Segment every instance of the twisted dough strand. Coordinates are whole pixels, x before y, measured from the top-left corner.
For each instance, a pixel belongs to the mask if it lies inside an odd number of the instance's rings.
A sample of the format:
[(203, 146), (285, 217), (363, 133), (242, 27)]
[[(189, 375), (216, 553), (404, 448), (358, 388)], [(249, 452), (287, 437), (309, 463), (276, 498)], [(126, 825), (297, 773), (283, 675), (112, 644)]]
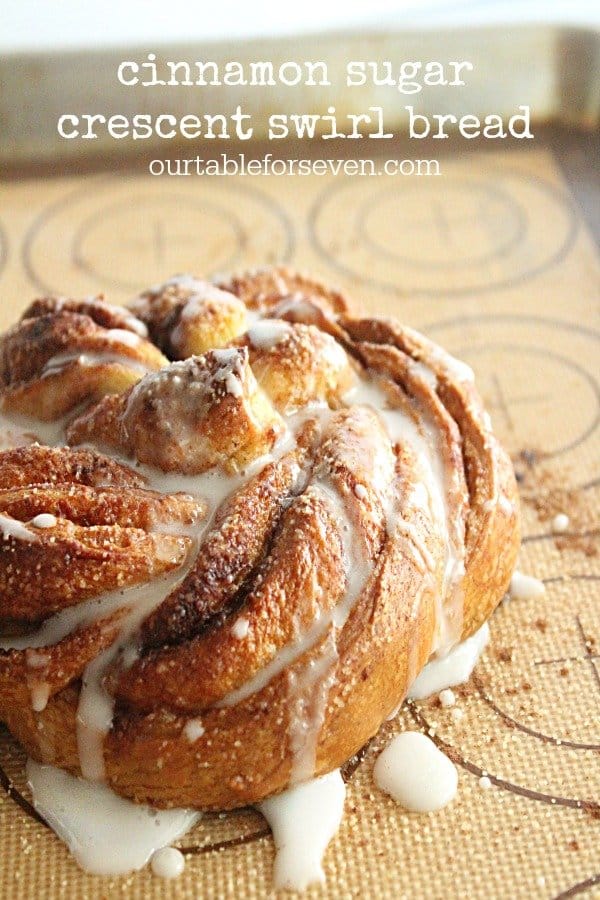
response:
[[(146, 292), (131, 304), (137, 319), (97, 301), (39, 301), (0, 343), (3, 410), (68, 416), (67, 439), (83, 449), (31, 446), (0, 453), (0, 509), (5, 537), (0, 547), (0, 582), (5, 590), (3, 647), (0, 662), (0, 715), (32, 755), (88, 777), (104, 777), (122, 795), (161, 805), (225, 808), (258, 801), (295, 781), (332, 770), (356, 752), (400, 701), (430, 655), (475, 632), (502, 597), (514, 564), (519, 538), (516, 486), (508, 458), (496, 440), (468, 369), (422, 336), (392, 320), (351, 317), (343, 295), (282, 267), (250, 273), (217, 286), (183, 275)], [(132, 365), (114, 359), (114, 328), (134, 334), (122, 344)], [(59, 348), (60, 388), (48, 391), (48, 364)], [(104, 355), (92, 380), (82, 356), (93, 346)], [(100, 692), (111, 709), (106, 728), (99, 722), (93, 703)], [(200, 717), (205, 731), (189, 741), (185, 724)], [(143, 338), (144, 329), (170, 358), (191, 357), (171, 364)], [(47, 530), (34, 524), (41, 512), (57, 519)], [(32, 561), (38, 574), (25, 577)]]

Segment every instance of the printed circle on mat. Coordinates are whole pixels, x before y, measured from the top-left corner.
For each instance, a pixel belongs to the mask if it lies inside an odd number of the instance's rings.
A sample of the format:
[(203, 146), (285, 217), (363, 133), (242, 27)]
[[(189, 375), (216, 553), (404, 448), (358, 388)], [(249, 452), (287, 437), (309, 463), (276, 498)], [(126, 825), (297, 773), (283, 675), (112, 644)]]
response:
[[(389, 176), (378, 179), (376, 191), (370, 178), (353, 178), (330, 185), (317, 199), (310, 213), (311, 238), (316, 251), (337, 271), (360, 282), (395, 293), (450, 296), (493, 290), (521, 281), (557, 262), (570, 249), (578, 224), (571, 202), (554, 185), (512, 169), (495, 169), (471, 175), (467, 163), (443, 162), (443, 179), (434, 176), (407, 179)], [(552, 232), (546, 225), (552, 220)]]
[(188, 182), (181, 186), (141, 177), (92, 180), (86, 188), (69, 193), (43, 211), (26, 235), (23, 252), (25, 266), (32, 281), (43, 291), (80, 296), (107, 289), (129, 298), (131, 293), (180, 272), (209, 276), (230, 269), (255, 264), (259, 260), (264, 264), (289, 260), (293, 249), (293, 233), (289, 221), (278, 205), (257, 188), (217, 179)]
[(600, 386), (597, 373), (599, 334), (568, 322), (542, 318), (506, 314), (486, 317), (461, 317), (429, 326), (428, 334), (475, 369), (477, 386), (490, 413), (495, 432), (511, 454), (530, 449), (544, 458), (578, 450), (600, 425)]
[[(478, 776), (485, 773), (496, 787), (551, 805), (575, 807), (600, 813), (595, 786), (600, 778), (600, 737), (598, 711), (600, 700), (600, 659), (594, 645), (600, 633), (597, 593), (600, 576), (573, 576), (549, 581), (542, 609), (538, 600), (512, 601), (499, 607), (491, 622), (491, 641), (465, 690), (457, 689), (464, 718), (459, 729), (454, 728), (451, 715), (443, 714), (431, 699), (413, 706), (414, 715), (426, 728), (436, 723), (437, 738), (453, 751), (453, 759)], [(494, 741), (481, 740), (492, 734)]]

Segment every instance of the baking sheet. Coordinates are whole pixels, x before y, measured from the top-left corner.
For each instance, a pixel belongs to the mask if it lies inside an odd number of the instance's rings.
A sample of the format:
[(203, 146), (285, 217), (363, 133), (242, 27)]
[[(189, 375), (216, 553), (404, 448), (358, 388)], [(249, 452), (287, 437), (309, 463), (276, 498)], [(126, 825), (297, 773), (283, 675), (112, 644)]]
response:
[[(176, 157), (248, 149), (248, 144), (232, 139), (212, 142), (182, 139), (114, 140), (101, 128), (95, 140), (65, 140), (58, 136), (57, 123), (62, 114), (136, 115), (230, 113), (239, 105), (253, 118), (254, 140), (266, 139), (269, 115), (297, 113), (322, 114), (332, 104), (344, 129), (347, 114), (364, 114), (371, 107), (384, 107), (386, 128), (396, 134), (408, 131), (408, 115), (404, 107), (409, 103), (419, 115), (472, 113), (482, 118), (492, 112), (510, 118), (523, 103), (531, 107), (532, 121), (571, 123), (583, 128), (597, 128), (600, 110), (600, 30), (592, 24), (598, 18), (591, 15), (588, 27), (557, 23), (546, 15), (540, 20), (476, 25), (476, 10), (463, 11), (466, 20), (420, 27), (415, 23), (374, 18), (369, 26), (352, 28), (350, 20), (343, 30), (302, 34), (299, 56), (299, 36), (293, 29), (288, 36), (262, 37), (232, 43), (231, 37), (209, 41), (194, 39), (193, 30), (185, 43), (166, 39), (144, 44), (142, 36), (117, 46), (33, 46), (0, 54), (0, 164), (13, 168), (24, 164), (51, 167), (58, 161), (78, 167), (111, 156), (121, 161), (144, 154)], [(143, 64), (152, 50), (162, 79), (168, 60), (188, 62), (214, 60), (222, 76), (225, 64), (233, 58), (247, 70), (253, 60), (270, 60), (278, 73), (279, 66), (289, 60), (325, 61), (331, 85), (238, 86), (223, 84), (199, 86), (125, 86), (117, 80), (118, 64), (127, 59)], [(348, 89), (344, 78), (349, 60), (391, 61), (394, 78), (402, 61), (469, 60), (473, 66), (461, 88), (430, 87), (417, 93), (399, 93), (397, 88), (370, 83)], [(268, 149), (280, 153), (279, 141), (272, 141)], [(317, 146), (305, 139), (304, 153)]]
[[(459, 724), (433, 700), (407, 706), (346, 770), (348, 790), (344, 823), (325, 856), (326, 886), (309, 890), (308, 897), (475, 898), (600, 896), (600, 625), (598, 535), (600, 385), (598, 367), (600, 336), (596, 321), (600, 267), (595, 243), (550, 151), (539, 146), (524, 152), (474, 154), (444, 162), (442, 179), (354, 178), (154, 179), (142, 174), (11, 182), (0, 187), (0, 324), (4, 329), (33, 297), (52, 291), (77, 296), (105, 292), (109, 300), (124, 301), (138, 289), (184, 270), (207, 274), (285, 260), (347, 288), (364, 310), (395, 315), (428, 333), (473, 366), (498, 433), (514, 457), (523, 495), (524, 539), (519, 568), (546, 580), (547, 596), (543, 601), (512, 601), (499, 609), (491, 621), (492, 642), (458, 701), (466, 716)], [(4, 731), (0, 735), (0, 896), (13, 898), (270, 897), (273, 844), (264, 820), (251, 810), (204, 818), (181, 842), (187, 853), (186, 870), (178, 880), (165, 883), (146, 871), (108, 880), (82, 873), (57, 838), (33, 817), (23, 776), (24, 756)], [(376, 754), (390, 736), (405, 728), (426, 729), (459, 766), (459, 795), (450, 807), (425, 817), (405, 812), (375, 789), (371, 774)], [(549, 518), (561, 510), (572, 517), (568, 535), (551, 536)], [(485, 771), (493, 787), (483, 791), (478, 780)]]

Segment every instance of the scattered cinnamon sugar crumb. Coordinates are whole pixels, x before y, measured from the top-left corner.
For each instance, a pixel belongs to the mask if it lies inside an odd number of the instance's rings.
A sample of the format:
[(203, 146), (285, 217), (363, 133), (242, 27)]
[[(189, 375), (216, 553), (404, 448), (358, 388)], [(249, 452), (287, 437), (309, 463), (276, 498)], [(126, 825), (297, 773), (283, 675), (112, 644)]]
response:
[(567, 677), (570, 673), (569, 667), (563, 666), (559, 671), (560, 676), (565, 677)]
[(515, 466), (520, 475), (521, 494), (523, 501), (535, 509), (541, 522), (548, 522), (554, 531), (563, 531), (563, 528), (554, 528), (558, 520), (562, 526), (567, 520), (570, 533), (555, 536), (554, 542), (557, 549), (579, 550), (589, 556), (595, 556), (598, 551), (598, 528), (595, 516), (595, 499), (593, 492), (574, 488), (566, 488), (565, 484), (574, 477), (563, 470), (542, 471), (535, 465), (543, 459), (543, 454), (535, 451), (522, 451), (515, 460)]
[(513, 647), (505, 647), (503, 648), (498, 648), (495, 654), (498, 661), (502, 662), (507, 663), (512, 661), (513, 651)]
[(542, 618), (538, 618), (534, 623), (536, 628), (543, 633), (545, 633), (547, 629), (548, 625), (547, 620)]
[(592, 801), (582, 801), (582, 808), (592, 819), (596, 820), (600, 820), (600, 805)]
[(558, 550), (571, 549), (579, 550), (587, 556), (592, 557), (597, 555), (598, 548), (593, 539), (599, 535), (570, 535), (557, 538), (554, 543)]
[(580, 849), (578, 841), (576, 839), (572, 839), (574, 840), (569, 841), (567, 846), (568, 846), (570, 850), (577, 851)]

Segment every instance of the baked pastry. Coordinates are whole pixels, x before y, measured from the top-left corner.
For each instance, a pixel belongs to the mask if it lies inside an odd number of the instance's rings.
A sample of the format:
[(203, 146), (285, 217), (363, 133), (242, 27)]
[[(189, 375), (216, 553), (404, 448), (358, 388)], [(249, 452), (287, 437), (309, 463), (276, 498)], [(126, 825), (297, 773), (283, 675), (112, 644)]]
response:
[(292, 784), (335, 769), (359, 750), (402, 699), (427, 660), (477, 631), (507, 589), (519, 543), (518, 497), (510, 461), (493, 434), (470, 370), (421, 335), (393, 320), (354, 317), (341, 293), (282, 268), (252, 272), (215, 286), (183, 275), (145, 293), (130, 304), (134, 317), (101, 301), (37, 302), (0, 342), (3, 412), (61, 421), (62, 437), (54, 447), (37, 444), (0, 453), (0, 582), (3, 592), (0, 668), (0, 717), (34, 758), (108, 784), (122, 796), (158, 805), (224, 809), (258, 802)]

